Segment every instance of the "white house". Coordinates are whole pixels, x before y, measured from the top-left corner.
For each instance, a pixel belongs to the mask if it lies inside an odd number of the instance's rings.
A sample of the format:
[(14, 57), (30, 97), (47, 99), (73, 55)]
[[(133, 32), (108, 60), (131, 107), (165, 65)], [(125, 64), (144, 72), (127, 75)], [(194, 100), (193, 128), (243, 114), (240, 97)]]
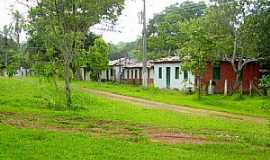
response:
[(194, 90), (195, 78), (191, 71), (185, 71), (181, 69), (181, 61), (179, 57), (178, 56), (174, 56), (172, 57), (168, 57), (159, 59), (154, 61), (154, 86), (161, 89), (170, 89), (189, 90)]
[(107, 70), (102, 71), (101, 76), (101, 80), (106, 81), (121, 81), (121, 80), (123, 76), (123, 67), (131, 63), (132, 63), (130, 59), (128, 58), (120, 58), (120, 59), (112, 61), (109, 62), (109, 66)]
[[(123, 68), (123, 75), (122, 80), (127, 83), (132, 84), (142, 84), (142, 78), (143, 68), (143, 64), (141, 61), (140, 63), (136, 63), (125, 65)], [(154, 74), (154, 69), (153, 64), (149, 61), (148, 60), (147, 67), (147, 78), (148, 84), (153, 84)]]

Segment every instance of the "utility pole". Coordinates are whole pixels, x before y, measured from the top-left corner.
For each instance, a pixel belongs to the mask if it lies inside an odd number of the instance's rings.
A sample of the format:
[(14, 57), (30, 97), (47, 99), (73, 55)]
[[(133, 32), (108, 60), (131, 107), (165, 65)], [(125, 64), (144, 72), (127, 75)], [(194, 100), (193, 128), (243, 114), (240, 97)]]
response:
[(3, 32), (2, 32), (4, 40), (4, 45), (3, 49), (5, 53), (4, 58), (4, 64), (5, 68), (3, 73), (5, 77), (6, 76), (7, 76), (8, 59), (8, 52), (7, 54), (8, 50), (8, 35), (10, 34), (11, 26), (10, 24), (9, 28), (6, 24), (3, 28)]
[(146, 88), (148, 87), (148, 76), (147, 72), (148, 74), (147, 63), (147, 37), (146, 32), (147, 34), (146, 21), (146, 0), (143, 0), (143, 18), (142, 16), (143, 24), (143, 37), (142, 35), (143, 43), (143, 68), (142, 79), (143, 87)]

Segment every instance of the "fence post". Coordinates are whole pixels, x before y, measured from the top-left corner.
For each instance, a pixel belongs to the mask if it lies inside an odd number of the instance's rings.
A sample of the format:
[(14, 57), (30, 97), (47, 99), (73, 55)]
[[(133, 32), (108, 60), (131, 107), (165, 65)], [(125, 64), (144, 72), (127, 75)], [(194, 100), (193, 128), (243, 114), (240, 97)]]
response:
[(249, 86), (249, 93), (251, 97), (252, 95), (252, 89), (253, 91), (252, 85), (252, 81), (250, 81)]
[(224, 89), (224, 96), (227, 96), (228, 94), (228, 82), (229, 81), (225, 80)]

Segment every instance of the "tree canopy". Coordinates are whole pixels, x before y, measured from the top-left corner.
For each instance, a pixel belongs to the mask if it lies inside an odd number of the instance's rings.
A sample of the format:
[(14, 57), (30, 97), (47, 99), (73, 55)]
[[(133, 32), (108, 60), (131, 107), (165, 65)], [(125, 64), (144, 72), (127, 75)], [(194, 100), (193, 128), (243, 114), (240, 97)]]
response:
[[(110, 21), (115, 22), (123, 7), (124, 0), (104, 0), (100, 1), (78, 0), (67, 1), (59, 0), (41, 0), (37, 1), (37, 5), (32, 7), (29, 13), (29, 17), (30, 21), (28, 27), (28, 34), (36, 39), (40, 38), (40, 42), (44, 44), (45, 54), (50, 55), (50, 60), (63, 65), (64, 71), (64, 76), (66, 92), (67, 107), (70, 108), (72, 107), (70, 87), (70, 69), (75, 56), (82, 53), (81, 50), (83, 48), (85, 36), (88, 32), (90, 27), (102, 21)], [(77, 68), (81, 66), (76, 66)]]
[(186, 1), (180, 4), (177, 3), (166, 8), (162, 13), (155, 15), (153, 19), (151, 19), (149, 23), (147, 32), (148, 36), (148, 48), (149, 52), (154, 52), (152, 53), (161, 56), (163, 56), (175, 54), (177, 49), (179, 49), (179, 45), (183, 44), (186, 38), (179, 28), (181, 26), (177, 24), (180, 23), (191, 20), (191, 19), (195, 19), (203, 15), (207, 7), (205, 3), (201, 2), (197, 3), (190, 1)]

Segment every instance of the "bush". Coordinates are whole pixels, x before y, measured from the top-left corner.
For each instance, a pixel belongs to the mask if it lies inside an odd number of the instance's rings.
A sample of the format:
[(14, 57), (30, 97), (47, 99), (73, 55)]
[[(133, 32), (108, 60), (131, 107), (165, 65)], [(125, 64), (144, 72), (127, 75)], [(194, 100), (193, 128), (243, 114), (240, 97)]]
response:
[(264, 75), (259, 81), (259, 85), (263, 92), (263, 95), (266, 96), (268, 95), (268, 91), (270, 87), (270, 75)]

